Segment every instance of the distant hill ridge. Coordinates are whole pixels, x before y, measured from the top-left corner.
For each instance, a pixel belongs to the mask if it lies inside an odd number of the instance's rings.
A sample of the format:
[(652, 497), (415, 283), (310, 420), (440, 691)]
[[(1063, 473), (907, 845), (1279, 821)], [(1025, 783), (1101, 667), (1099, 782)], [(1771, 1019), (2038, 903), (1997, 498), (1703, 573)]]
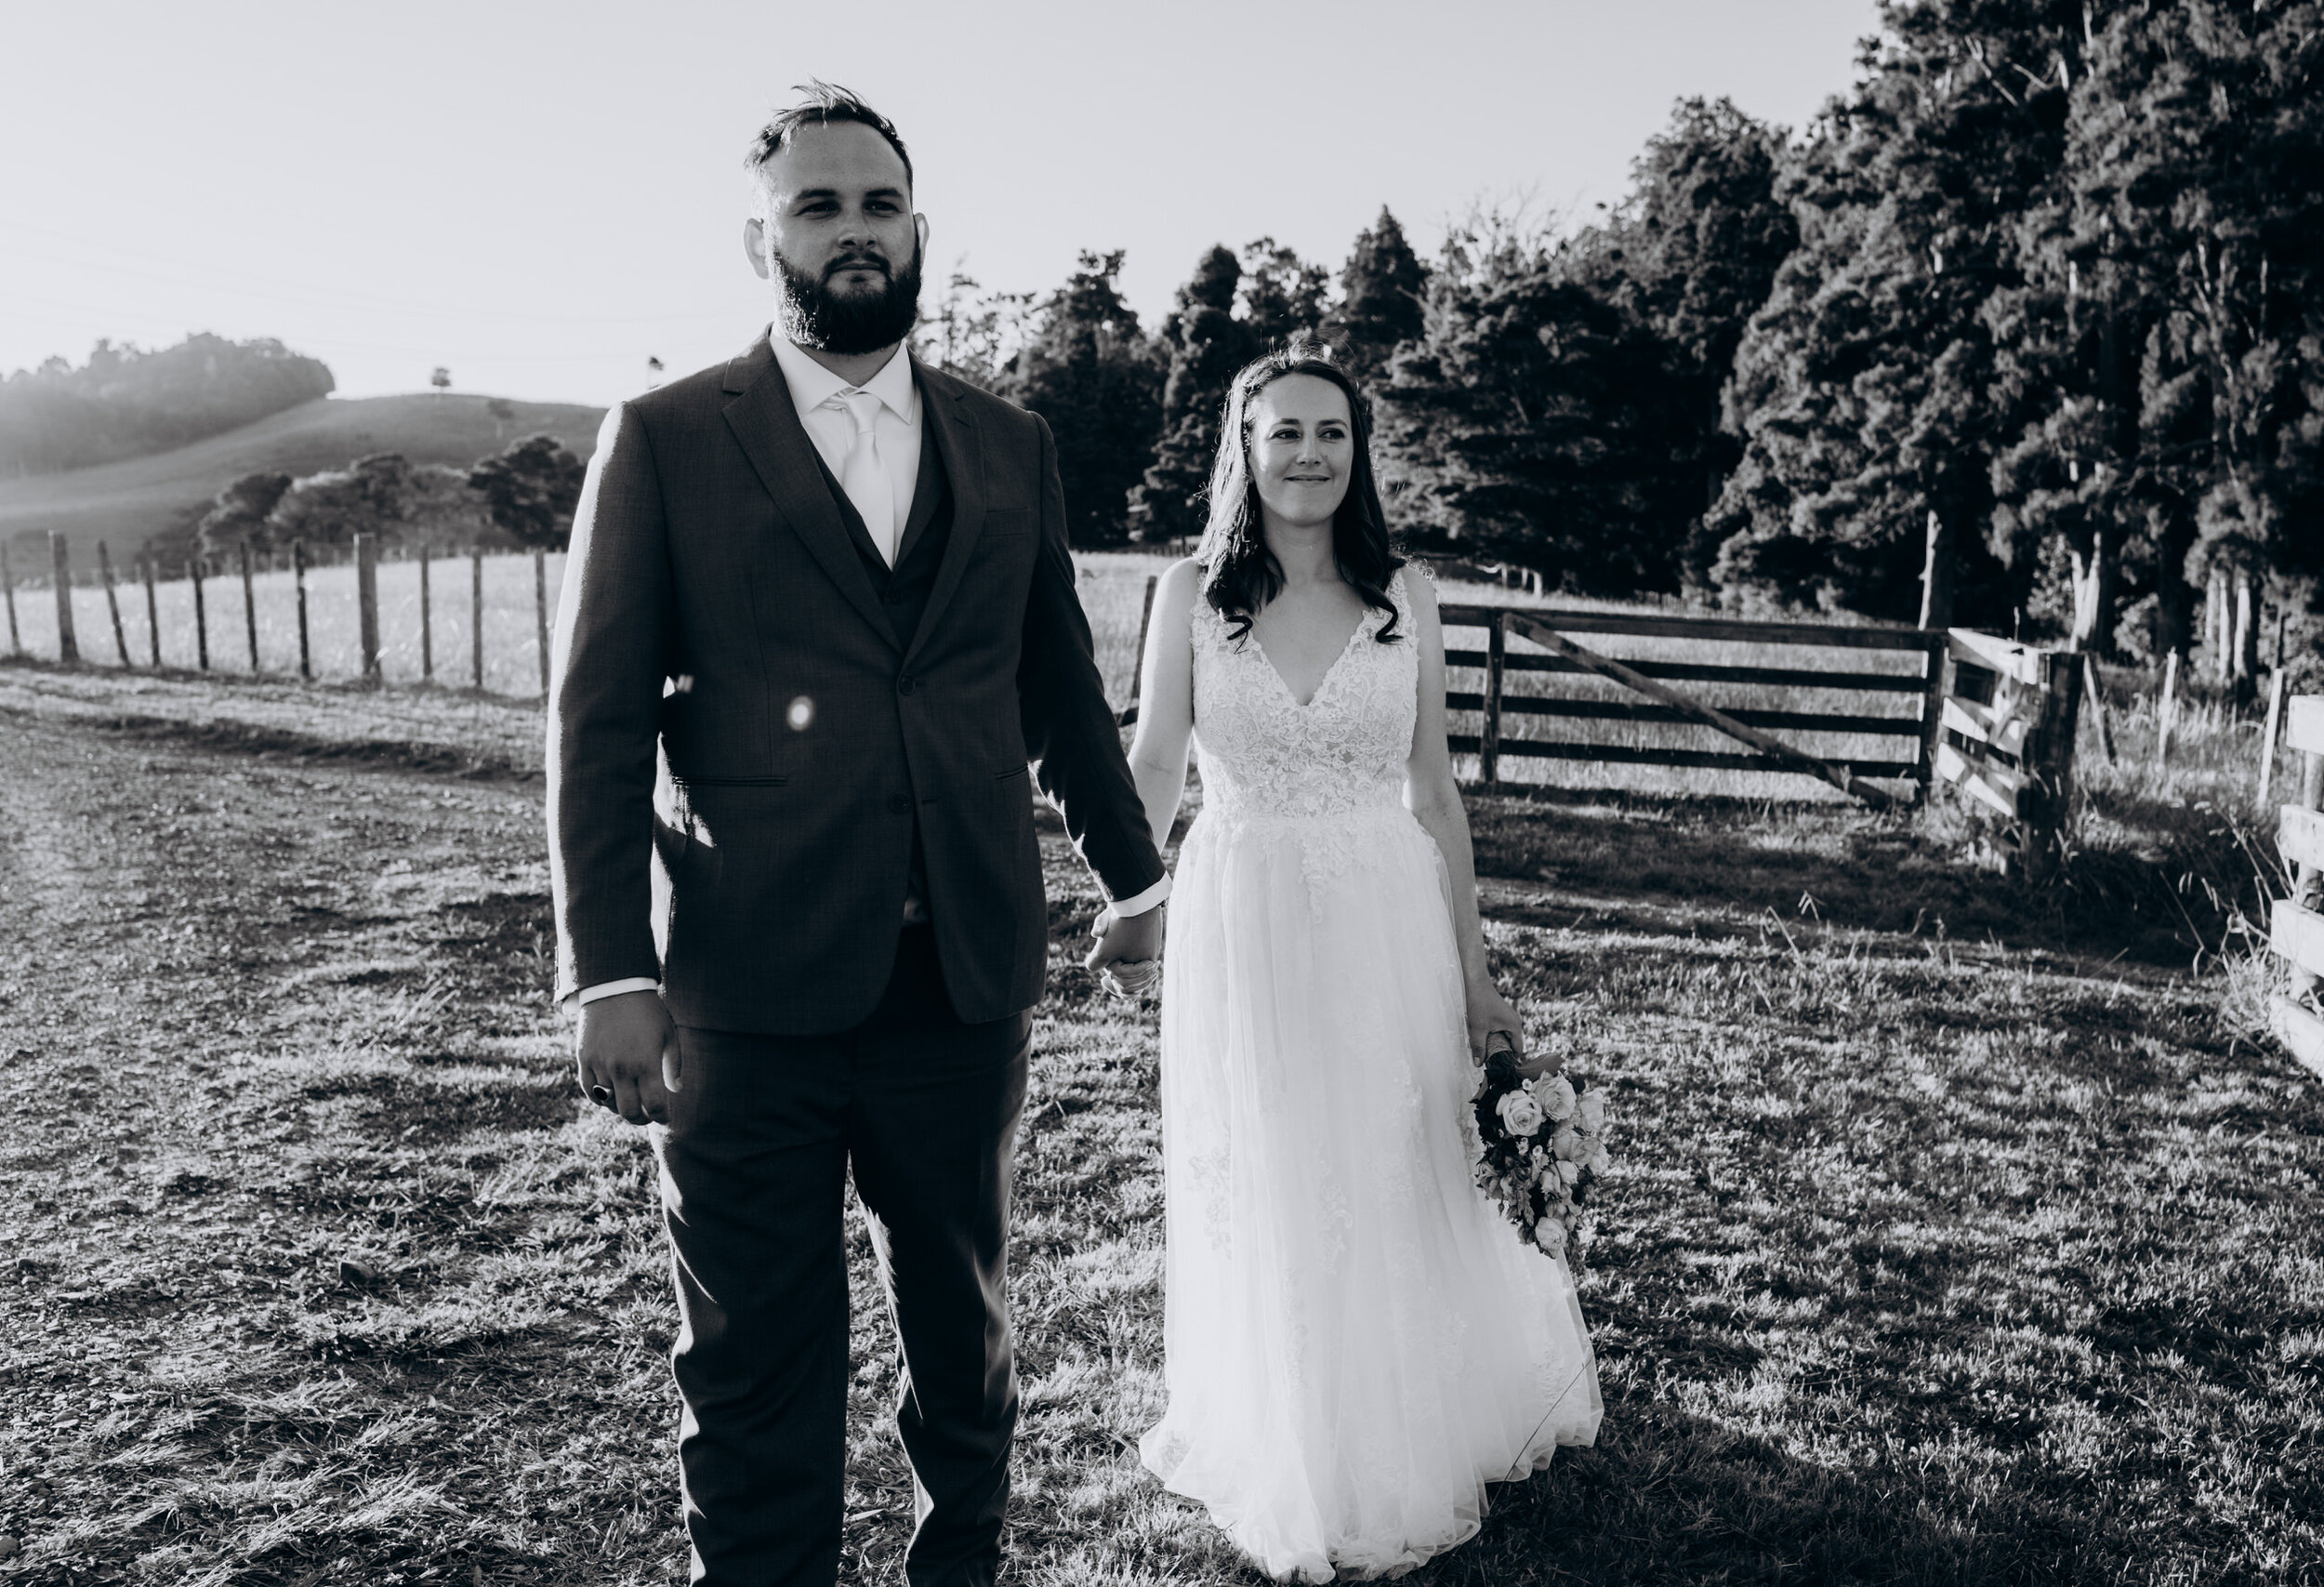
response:
[[(366, 399), (320, 398), (175, 450), (59, 473), (0, 481), (0, 539), (10, 542), (14, 565), (29, 571), (28, 548), (14, 544), (19, 538), (62, 531), (79, 557), (103, 539), (117, 558), (131, 554), (150, 537), (181, 524), (229, 483), (255, 470), (273, 469), (297, 476), (340, 467), (366, 453), (396, 452), (415, 462), (466, 466), (526, 434), (551, 433), (585, 460), (590, 456), (604, 409), (587, 405), (498, 399), (481, 394), (419, 393)], [(513, 415), (498, 419), (489, 409), (497, 402)]]

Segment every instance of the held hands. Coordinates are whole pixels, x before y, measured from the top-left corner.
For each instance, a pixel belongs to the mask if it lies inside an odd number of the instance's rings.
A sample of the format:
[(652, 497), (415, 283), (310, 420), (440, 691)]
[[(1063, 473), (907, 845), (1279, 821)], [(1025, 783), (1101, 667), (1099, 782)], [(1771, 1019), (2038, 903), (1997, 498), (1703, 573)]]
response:
[(575, 1051), (578, 1082), (590, 1099), (636, 1125), (668, 1121), (670, 1094), (680, 1090), (681, 1063), (673, 1025), (658, 991), (640, 990), (603, 998), (581, 1006), (576, 1029)]
[(1161, 978), (1163, 905), (1135, 915), (1121, 918), (1109, 906), (1093, 919), (1090, 934), (1097, 939), (1085, 962), (1085, 967), (1098, 973), (1109, 990), (1117, 996), (1138, 998), (1157, 990)]

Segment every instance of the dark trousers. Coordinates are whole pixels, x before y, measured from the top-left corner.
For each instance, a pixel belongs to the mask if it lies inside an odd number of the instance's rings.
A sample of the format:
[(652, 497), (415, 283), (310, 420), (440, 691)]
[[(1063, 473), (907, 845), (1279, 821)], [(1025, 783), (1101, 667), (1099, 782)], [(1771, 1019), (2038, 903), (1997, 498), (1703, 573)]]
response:
[(905, 1563), (910, 1587), (984, 1587), (995, 1580), (1018, 1397), (1004, 1288), (1011, 1155), (1026, 1087), (1030, 1013), (974, 1025), (958, 1022), (945, 996), (929, 928), (906, 927), (878, 1010), (856, 1030), (823, 1037), (772, 1037), (680, 1027), (682, 1078), (667, 1129), (655, 1131), (680, 1319), (672, 1367), (683, 1401), (680, 1452), (694, 1581), (717, 1587), (830, 1587), (841, 1549), (850, 1318), (842, 1226), (844, 1177), (852, 1165), (905, 1361), (896, 1419), (915, 1477), (918, 1525)]

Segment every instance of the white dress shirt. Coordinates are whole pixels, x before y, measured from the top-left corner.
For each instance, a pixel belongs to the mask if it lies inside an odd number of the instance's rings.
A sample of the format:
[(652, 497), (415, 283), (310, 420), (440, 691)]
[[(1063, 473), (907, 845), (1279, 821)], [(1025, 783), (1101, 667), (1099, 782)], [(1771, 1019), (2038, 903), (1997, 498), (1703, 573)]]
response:
[[(769, 339), (802, 426), (835, 479), (843, 477), (845, 459), (855, 437), (855, 424), (843, 397), (861, 389), (881, 400), (874, 423), (878, 457), (892, 484), (893, 520), (882, 540), (880, 526), (865, 525), (892, 566), (910, 513), (923, 442), (922, 405), (907, 352), (902, 348), (862, 387), (853, 387), (786, 339), (772, 335)], [(1108, 906), (1113, 916), (1128, 917), (1144, 913), (1166, 900), (1171, 886), (1168, 873), (1155, 886)], [(583, 1004), (625, 992), (657, 989), (659, 983), (653, 978), (636, 977), (598, 984), (579, 990), (577, 1001)]]
[(891, 485), (892, 523), (865, 525), (891, 567), (910, 512), (923, 444), (922, 404), (907, 353), (901, 346), (883, 367), (860, 388), (850, 384), (784, 337), (771, 337), (771, 345), (803, 428), (835, 479), (844, 478), (845, 462), (855, 435), (855, 425), (843, 396), (859, 389), (880, 399), (873, 429), (879, 459)]

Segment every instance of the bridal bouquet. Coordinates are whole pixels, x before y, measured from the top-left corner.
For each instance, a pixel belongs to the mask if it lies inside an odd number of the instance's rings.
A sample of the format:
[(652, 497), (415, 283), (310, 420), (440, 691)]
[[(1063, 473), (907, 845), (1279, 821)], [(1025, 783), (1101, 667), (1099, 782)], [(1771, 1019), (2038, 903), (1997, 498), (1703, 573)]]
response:
[(1528, 1080), (1518, 1075), (1513, 1044), (1498, 1032), (1488, 1042), (1484, 1077), (1473, 1105), (1484, 1153), (1477, 1168), (1479, 1187), (1504, 1209), (1525, 1240), (1578, 1266), (1584, 1239), (1583, 1212), (1592, 1186), (1610, 1160), (1604, 1140), (1604, 1093), (1557, 1072)]

